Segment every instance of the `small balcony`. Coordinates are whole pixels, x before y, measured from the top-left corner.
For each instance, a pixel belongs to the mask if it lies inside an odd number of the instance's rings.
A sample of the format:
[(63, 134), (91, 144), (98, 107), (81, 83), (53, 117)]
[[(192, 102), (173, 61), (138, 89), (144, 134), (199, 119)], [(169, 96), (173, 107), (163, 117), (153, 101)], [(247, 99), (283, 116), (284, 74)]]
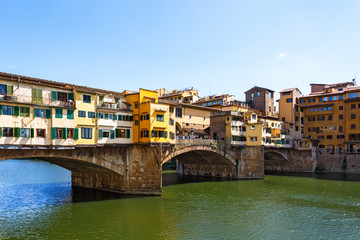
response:
[(74, 102), (71, 100), (59, 100), (53, 101), (52, 98), (42, 97), (36, 97), (20, 95), (0, 95), (0, 101), (12, 103), (19, 103), (32, 104), (44, 106), (50, 106), (63, 107), (74, 108), (75, 106)]

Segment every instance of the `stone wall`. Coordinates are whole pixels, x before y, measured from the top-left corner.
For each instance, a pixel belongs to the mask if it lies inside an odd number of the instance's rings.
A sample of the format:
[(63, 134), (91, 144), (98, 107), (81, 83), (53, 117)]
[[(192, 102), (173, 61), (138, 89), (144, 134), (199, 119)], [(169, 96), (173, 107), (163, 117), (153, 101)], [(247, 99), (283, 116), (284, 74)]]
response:
[(358, 153), (333, 153), (333, 154), (329, 152), (320, 152), (318, 153), (317, 162), (318, 170), (322, 172), (337, 173), (341, 173), (360, 174), (360, 154)]

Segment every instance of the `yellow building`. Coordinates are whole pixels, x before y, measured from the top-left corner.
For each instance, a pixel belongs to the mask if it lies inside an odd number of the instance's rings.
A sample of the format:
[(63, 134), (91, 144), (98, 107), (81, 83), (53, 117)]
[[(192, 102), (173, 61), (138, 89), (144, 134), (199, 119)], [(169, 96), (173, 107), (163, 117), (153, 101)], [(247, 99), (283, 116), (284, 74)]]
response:
[(320, 151), (337, 152), (347, 151), (348, 152), (360, 152), (360, 129), (359, 120), (360, 116), (359, 112), (360, 106), (360, 87), (353, 86), (345, 87), (341, 84), (329, 85), (331, 87), (324, 87), (321, 92), (314, 92), (306, 96), (300, 97), (299, 104), (295, 108), (295, 130), (298, 136), (313, 139), (317, 139), (319, 143), (318, 147)]
[(246, 134), (245, 132), (246, 140), (245, 145), (248, 146), (258, 146), (262, 145), (263, 127), (263, 123), (260, 118), (257, 112), (248, 112), (245, 114), (246, 118), (245, 117)]
[(158, 102), (158, 92), (144, 89), (139, 89), (139, 92), (126, 95), (126, 99), (127, 103), (131, 104), (133, 111), (133, 143), (169, 143), (170, 139), (169, 132), (169, 106), (162, 104)]
[(193, 88), (187, 89), (177, 90), (173, 90), (170, 94), (167, 90), (163, 88), (161, 89), (157, 89), (156, 92), (158, 92), (159, 99), (161, 100), (165, 100), (178, 102), (185, 103), (193, 103), (197, 101), (198, 101), (199, 97), (198, 95), (198, 91)]
[(286, 128), (290, 129), (291, 128), (292, 130), (295, 120), (295, 107), (296, 101), (300, 96), (301, 98), (301, 93), (299, 89), (297, 88), (291, 88), (289, 89), (285, 89), (280, 92), (280, 99), (278, 100), (279, 104), (279, 114), (278, 118), (283, 122), (285, 122), (285, 124)]

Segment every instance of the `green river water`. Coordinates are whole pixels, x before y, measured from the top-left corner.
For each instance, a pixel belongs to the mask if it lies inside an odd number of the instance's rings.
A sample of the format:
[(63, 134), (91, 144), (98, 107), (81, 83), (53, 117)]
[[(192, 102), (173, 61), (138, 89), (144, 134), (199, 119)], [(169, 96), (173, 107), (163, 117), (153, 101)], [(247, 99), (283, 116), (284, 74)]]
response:
[(187, 183), (163, 187), (163, 195), (158, 197), (117, 198), (120, 196), (104, 196), (100, 193), (78, 192), (71, 188), (69, 172), (50, 163), (22, 160), (9, 160), (0, 162), (0, 239), (360, 239), (360, 182), (333, 181), (302, 177), (266, 176), (264, 180)]

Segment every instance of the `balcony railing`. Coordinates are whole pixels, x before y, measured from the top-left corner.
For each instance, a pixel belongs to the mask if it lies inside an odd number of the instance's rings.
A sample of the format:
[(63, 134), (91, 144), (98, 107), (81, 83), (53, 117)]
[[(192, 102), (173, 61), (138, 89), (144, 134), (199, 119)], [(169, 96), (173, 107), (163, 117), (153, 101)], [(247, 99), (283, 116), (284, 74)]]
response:
[(68, 107), (75, 107), (74, 101), (70, 100), (59, 100), (53, 101), (52, 98), (40, 97), (36, 97), (21, 95), (0, 95), (0, 101), (12, 103), (21, 103), (32, 104), (48, 106)]

